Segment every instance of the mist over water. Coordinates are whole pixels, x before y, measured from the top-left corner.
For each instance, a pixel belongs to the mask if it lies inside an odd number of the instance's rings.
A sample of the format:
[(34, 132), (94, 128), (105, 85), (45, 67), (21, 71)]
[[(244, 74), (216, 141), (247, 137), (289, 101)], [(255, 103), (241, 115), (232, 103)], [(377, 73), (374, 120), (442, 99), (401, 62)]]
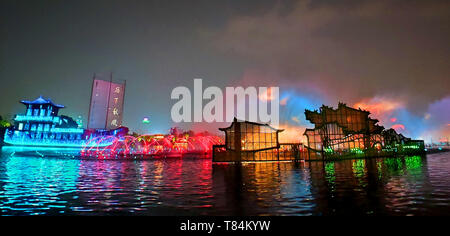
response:
[(347, 160), (331, 162), (291, 163), (248, 163), (241, 166), (233, 165), (213, 165), (209, 159), (165, 159), (138, 161), (125, 161), (81, 160), (70, 157), (62, 157), (19, 156), (2, 153), (0, 160), (0, 215), (32, 215), (36, 214), (57, 215), (238, 215), (448, 215), (450, 211), (450, 171), (449, 153), (433, 154), (426, 157), (415, 156), (395, 158)]

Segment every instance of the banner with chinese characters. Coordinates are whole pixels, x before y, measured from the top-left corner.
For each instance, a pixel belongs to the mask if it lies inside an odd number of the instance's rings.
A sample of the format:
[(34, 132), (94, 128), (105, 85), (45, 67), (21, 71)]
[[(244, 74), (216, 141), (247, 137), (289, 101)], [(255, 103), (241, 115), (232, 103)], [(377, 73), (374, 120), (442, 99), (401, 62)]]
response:
[(108, 111), (107, 118), (107, 129), (115, 129), (121, 126), (122, 124), (123, 110), (124, 94), (125, 84), (113, 83), (111, 83), (111, 88), (110, 90)]
[(113, 129), (117, 128), (122, 125), (124, 95), (125, 85), (124, 83), (117, 83), (98, 79), (94, 79), (93, 84), (91, 97), (91, 101), (89, 113), (88, 124), (88, 128), (93, 129)]

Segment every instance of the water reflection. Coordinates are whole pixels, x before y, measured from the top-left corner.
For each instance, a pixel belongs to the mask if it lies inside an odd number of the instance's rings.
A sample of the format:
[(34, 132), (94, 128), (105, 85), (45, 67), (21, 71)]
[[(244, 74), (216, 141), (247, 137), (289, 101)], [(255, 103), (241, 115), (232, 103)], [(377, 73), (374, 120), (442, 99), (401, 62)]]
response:
[(135, 214), (150, 215), (448, 215), (450, 211), (450, 165), (448, 153), (431, 155), (427, 157), (413, 156), (403, 158), (365, 159), (330, 162), (290, 163), (249, 163), (241, 165), (213, 165), (209, 159), (161, 159), (149, 161), (116, 161), (82, 160), (67, 157), (51, 158), (44, 158), (40, 156), (14, 156), (2, 154), (0, 161), (0, 209), (2, 215), (58, 214), (95, 215)]
[(72, 200), (72, 193), (76, 191), (76, 186), (79, 166), (77, 160), (51, 158), (46, 159), (31, 157), (7, 157), (0, 160), (0, 198), (1, 202), (0, 209), (3, 214), (9, 214), (15, 212), (21, 212), (24, 214), (42, 214), (45, 212), (55, 214), (67, 212), (68, 202)]
[(172, 160), (140, 161), (104, 161), (82, 160), (80, 164), (80, 178), (77, 185), (78, 193), (84, 209), (74, 209), (78, 211), (99, 211), (112, 214), (170, 214), (188, 214), (192, 211), (197, 214), (199, 208), (207, 208), (212, 206), (211, 179), (211, 162), (176, 159)]
[(214, 192), (217, 199), (216, 203), (221, 203), (217, 207), (222, 210), (221, 214), (230, 215), (230, 214), (247, 215), (285, 215), (289, 214), (310, 215), (314, 205), (312, 201), (313, 196), (310, 191), (310, 182), (309, 170), (303, 165), (291, 163), (249, 163), (241, 166), (235, 165), (214, 166), (214, 172), (213, 176), (214, 180)]

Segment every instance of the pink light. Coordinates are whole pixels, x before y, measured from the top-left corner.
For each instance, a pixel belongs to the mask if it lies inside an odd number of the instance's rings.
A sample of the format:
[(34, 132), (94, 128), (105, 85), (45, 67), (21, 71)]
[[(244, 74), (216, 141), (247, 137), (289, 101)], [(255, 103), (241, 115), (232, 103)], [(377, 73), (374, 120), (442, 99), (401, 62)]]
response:
[[(96, 156), (101, 159), (117, 157), (127, 157), (131, 155), (150, 155), (157, 157), (156, 155), (165, 156), (181, 156), (184, 154), (192, 153), (197, 154), (212, 154), (212, 146), (215, 145), (223, 144), (223, 142), (219, 137), (213, 136), (205, 136), (183, 137), (177, 138), (172, 135), (158, 137), (156, 140), (153, 135), (142, 135), (137, 137), (130, 136), (126, 136), (120, 139), (116, 138), (110, 146), (106, 147), (102, 147), (99, 145), (93, 146), (89, 148), (84, 148), (81, 153), (82, 156)], [(99, 137), (89, 141), (98, 144), (110, 137)]]
[(395, 124), (390, 127), (396, 130), (405, 130), (405, 126), (401, 124)]

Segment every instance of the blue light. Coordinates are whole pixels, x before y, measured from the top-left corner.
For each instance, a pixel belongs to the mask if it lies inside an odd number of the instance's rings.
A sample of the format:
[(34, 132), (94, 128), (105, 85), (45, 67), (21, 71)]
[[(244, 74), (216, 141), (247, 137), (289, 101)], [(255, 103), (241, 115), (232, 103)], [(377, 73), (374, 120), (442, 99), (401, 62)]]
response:
[[(103, 137), (99, 140), (97, 136), (102, 134), (98, 132), (91, 134), (85, 133), (85, 129), (80, 128), (80, 124), (76, 125), (69, 124), (69, 119), (63, 118), (65, 117), (56, 116), (57, 112), (57, 108), (62, 108), (63, 106), (54, 104), (49, 100), (44, 99), (41, 97), (33, 101), (22, 101), (27, 107), (26, 115), (16, 115), (15, 120), (15, 127), (6, 130), (4, 137), (4, 142), (9, 145), (34, 147), (38, 146), (45, 147), (84, 147), (103, 147), (111, 145), (115, 141), (110, 138)], [(60, 125), (64, 122), (70, 125), (68, 127), (62, 128), (54, 126)]]
[(16, 114), (15, 121), (29, 121), (46, 122), (50, 122), (59, 123), (60, 120), (59, 117), (47, 116), (33, 116), (21, 115), (17, 115)]
[(65, 133), (82, 133), (80, 134), (84, 133), (84, 129), (76, 128), (54, 128), (49, 132)]
[(112, 145), (113, 141), (114, 140), (106, 139), (99, 143), (95, 142), (89, 142), (92, 140), (72, 139), (63, 140), (49, 139), (40, 139), (30, 138), (24, 135), (13, 135), (11, 136), (6, 133), (4, 137), (4, 142), (11, 145), (22, 146), (38, 146), (61, 147), (103, 147), (107, 146)]
[(16, 155), (5, 160), (3, 165), (5, 180), (2, 189), (2, 196), (6, 196), (0, 203), (2, 214), (43, 214), (51, 208), (60, 207), (64, 207), (67, 199), (63, 198), (68, 194), (77, 191), (77, 182), (79, 173), (80, 161), (75, 159), (49, 158), (31, 158), (28, 156)]
[(13, 155), (18, 152), (33, 151), (44, 151), (42, 152), (51, 151), (55, 151), (55, 152), (59, 151), (65, 153), (70, 153), (77, 156), (82, 149), (81, 147), (45, 147), (25, 146), (3, 146), (1, 149), (3, 152), (10, 153)]

